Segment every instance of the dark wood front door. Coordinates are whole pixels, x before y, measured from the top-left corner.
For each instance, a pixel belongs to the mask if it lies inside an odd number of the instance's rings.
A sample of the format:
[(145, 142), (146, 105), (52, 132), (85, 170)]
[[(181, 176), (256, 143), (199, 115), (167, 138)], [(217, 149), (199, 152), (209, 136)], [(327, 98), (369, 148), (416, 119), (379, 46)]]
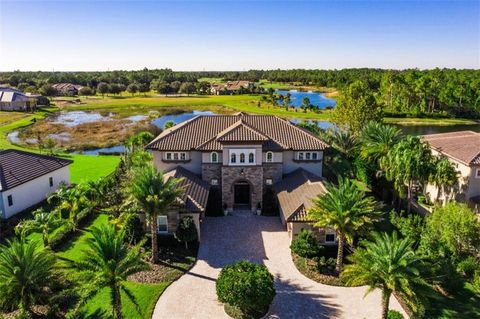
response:
[(234, 200), (235, 204), (249, 204), (250, 202), (250, 185), (247, 183), (239, 183), (234, 185)]

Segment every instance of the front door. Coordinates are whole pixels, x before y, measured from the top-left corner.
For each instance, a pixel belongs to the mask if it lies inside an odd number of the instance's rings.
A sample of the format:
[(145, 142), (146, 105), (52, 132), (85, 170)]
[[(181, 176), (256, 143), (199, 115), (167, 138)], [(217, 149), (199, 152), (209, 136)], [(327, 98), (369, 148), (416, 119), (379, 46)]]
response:
[(242, 183), (238, 183), (234, 185), (234, 200), (235, 204), (241, 205), (245, 205), (250, 203), (250, 186), (248, 183), (244, 182)]

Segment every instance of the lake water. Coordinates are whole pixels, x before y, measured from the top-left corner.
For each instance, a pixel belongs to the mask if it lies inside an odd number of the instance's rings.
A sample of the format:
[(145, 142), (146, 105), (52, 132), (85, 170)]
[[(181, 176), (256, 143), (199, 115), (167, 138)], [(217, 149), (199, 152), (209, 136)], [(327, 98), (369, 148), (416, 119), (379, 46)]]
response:
[(300, 107), (302, 104), (303, 98), (307, 97), (310, 101), (310, 104), (317, 106), (321, 109), (325, 109), (327, 107), (334, 107), (336, 104), (336, 100), (325, 97), (322, 93), (314, 92), (308, 91), (310, 92), (303, 92), (295, 90), (289, 90), (291, 91), (283, 90), (276, 90), (276, 93), (280, 94), (284, 96), (290, 92), (291, 100), (290, 104), (295, 107)]
[(153, 124), (163, 130), (165, 125), (168, 121), (172, 121), (176, 124), (189, 120), (199, 115), (215, 115), (213, 112), (209, 111), (194, 111), (192, 112), (184, 113), (169, 115), (162, 116), (158, 118), (153, 120), (152, 123)]

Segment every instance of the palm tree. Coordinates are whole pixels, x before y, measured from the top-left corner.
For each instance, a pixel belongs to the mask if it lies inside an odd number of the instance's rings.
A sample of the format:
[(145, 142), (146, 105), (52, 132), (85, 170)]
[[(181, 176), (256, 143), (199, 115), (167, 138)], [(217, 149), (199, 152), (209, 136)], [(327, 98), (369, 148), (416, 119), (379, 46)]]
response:
[(361, 148), (361, 156), (365, 159), (378, 164), (379, 159), (384, 157), (390, 149), (400, 141), (402, 137), (401, 131), (393, 126), (372, 121), (367, 124), (362, 131), (360, 136)]
[(152, 165), (144, 165), (143, 167), (139, 167), (135, 174), (130, 190), (131, 194), (137, 201), (146, 215), (150, 225), (151, 233), (152, 255), (152, 262), (155, 263), (158, 261), (158, 244), (157, 233), (158, 229), (157, 222), (158, 215), (165, 215), (175, 202), (183, 190), (177, 186), (180, 180), (175, 178), (166, 178), (162, 172), (158, 172)]
[(149, 269), (147, 264), (141, 260), (139, 246), (132, 248), (125, 243), (125, 231), (117, 231), (113, 225), (108, 225), (100, 228), (92, 227), (91, 232), (92, 237), (87, 240), (87, 249), (83, 250), (83, 255), (76, 261), (65, 259), (67, 267), (77, 272), (80, 279), (93, 289), (88, 289), (86, 296), (82, 296), (82, 304), (95, 295), (99, 289), (107, 287), (111, 290), (110, 299), (115, 317), (119, 319), (123, 318), (122, 309), (122, 291), (138, 309), (138, 305), (131, 291), (125, 286), (128, 276), (138, 272)]
[(380, 159), (380, 167), (385, 173), (387, 180), (394, 182), (394, 187), (398, 192), (402, 196), (407, 188), (407, 203), (408, 201), (407, 211), (410, 212), (411, 203), (413, 196), (413, 187), (415, 182), (424, 183), (427, 181), (432, 171), (432, 156), (431, 151), (428, 146), (417, 137), (412, 136), (408, 136), (395, 145), (384, 157)]
[(64, 222), (56, 211), (49, 213), (42, 209), (38, 209), (38, 210), (34, 212), (34, 218), (30, 220), (26, 220), (17, 225), (15, 229), (16, 233), (21, 235), (22, 238), (33, 232), (38, 232), (42, 234), (43, 244), (46, 249), (49, 245), (49, 233), (56, 229), (58, 227)]
[(311, 107), (311, 103), (309, 98), (308, 97), (304, 97), (302, 100), (302, 108), (304, 112), (305, 114), (310, 107)]
[(348, 158), (354, 158), (357, 151), (359, 143), (355, 135), (354, 135), (348, 130), (328, 130), (324, 136), (329, 143), (339, 152), (344, 155)]
[(47, 250), (37, 249), (37, 242), (32, 241), (26, 242), (22, 240), (15, 239), (11, 241), (7, 240), (5, 244), (0, 245), (0, 303), (11, 308), (19, 308), (24, 313), (31, 313), (31, 307), (38, 302), (46, 300), (51, 292), (49, 288), (56, 281), (54, 273), (55, 259), (54, 255)]
[(83, 184), (79, 184), (74, 187), (62, 192), (58, 195), (61, 203), (56, 207), (62, 212), (68, 212), (68, 219), (71, 229), (75, 231), (78, 226), (78, 220), (81, 214), (83, 214), (93, 209), (94, 208), (94, 204), (87, 196), (90, 190), (89, 187)]
[(344, 179), (340, 178), (337, 186), (330, 184), (326, 185), (327, 192), (318, 196), (314, 201), (314, 206), (309, 210), (308, 215), (315, 223), (314, 225), (318, 227), (329, 227), (335, 230), (338, 242), (338, 247), (336, 269), (339, 274), (342, 270), (343, 264), (343, 254), (345, 242), (353, 244), (354, 237), (357, 232), (367, 227), (380, 217), (379, 213), (375, 211), (376, 205), (373, 197), (366, 197), (364, 192), (350, 179)]
[[(447, 193), (451, 188), (453, 186), (457, 183), (458, 179), (458, 172), (450, 161), (445, 157), (443, 156), (435, 160), (433, 170), (430, 175), (429, 180), (431, 182), (435, 185), (438, 191), (437, 192), (436, 201), (439, 202), (442, 193)], [(447, 201), (445, 198), (444, 205)]]
[(363, 247), (356, 249), (352, 255), (347, 258), (353, 263), (346, 266), (342, 274), (342, 278), (349, 284), (356, 285), (368, 285), (370, 289), (366, 292), (369, 293), (378, 288), (382, 291), (382, 319), (387, 319), (388, 315), (390, 295), (393, 293), (401, 295), (404, 300), (414, 307), (416, 298), (414, 286), (423, 286), (425, 283), (420, 274), (420, 269), (422, 265), (422, 259), (414, 253), (412, 240), (408, 238), (398, 239), (395, 231), (391, 236), (386, 233), (381, 234), (375, 233), (373, 236), (374, 242), (363, 242)]

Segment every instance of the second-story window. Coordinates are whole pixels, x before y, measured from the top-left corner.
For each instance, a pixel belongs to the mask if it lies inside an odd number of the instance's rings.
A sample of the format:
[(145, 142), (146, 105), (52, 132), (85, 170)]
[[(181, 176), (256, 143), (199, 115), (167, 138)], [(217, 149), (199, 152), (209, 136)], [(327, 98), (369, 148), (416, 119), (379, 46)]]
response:
[(240, 157), (240, 163), (245, 163), (245, 154), (244, 153), (240, 153), (239, 159)]
[(236, 155), (237, 154), (233, 153), (232, 152), (230, 162), (232, 163), (236, 163)]
[(270, 151), (266, 153), (266, 162), (273, 162), (273, 152)]
[(211, 155), (211, 162), (213, 163), (217, 163), (218, 161), (218, 153), (216, 152), (212, 152)]
[(249, 163), (254, 163), (254, 153), (249, 153)]

